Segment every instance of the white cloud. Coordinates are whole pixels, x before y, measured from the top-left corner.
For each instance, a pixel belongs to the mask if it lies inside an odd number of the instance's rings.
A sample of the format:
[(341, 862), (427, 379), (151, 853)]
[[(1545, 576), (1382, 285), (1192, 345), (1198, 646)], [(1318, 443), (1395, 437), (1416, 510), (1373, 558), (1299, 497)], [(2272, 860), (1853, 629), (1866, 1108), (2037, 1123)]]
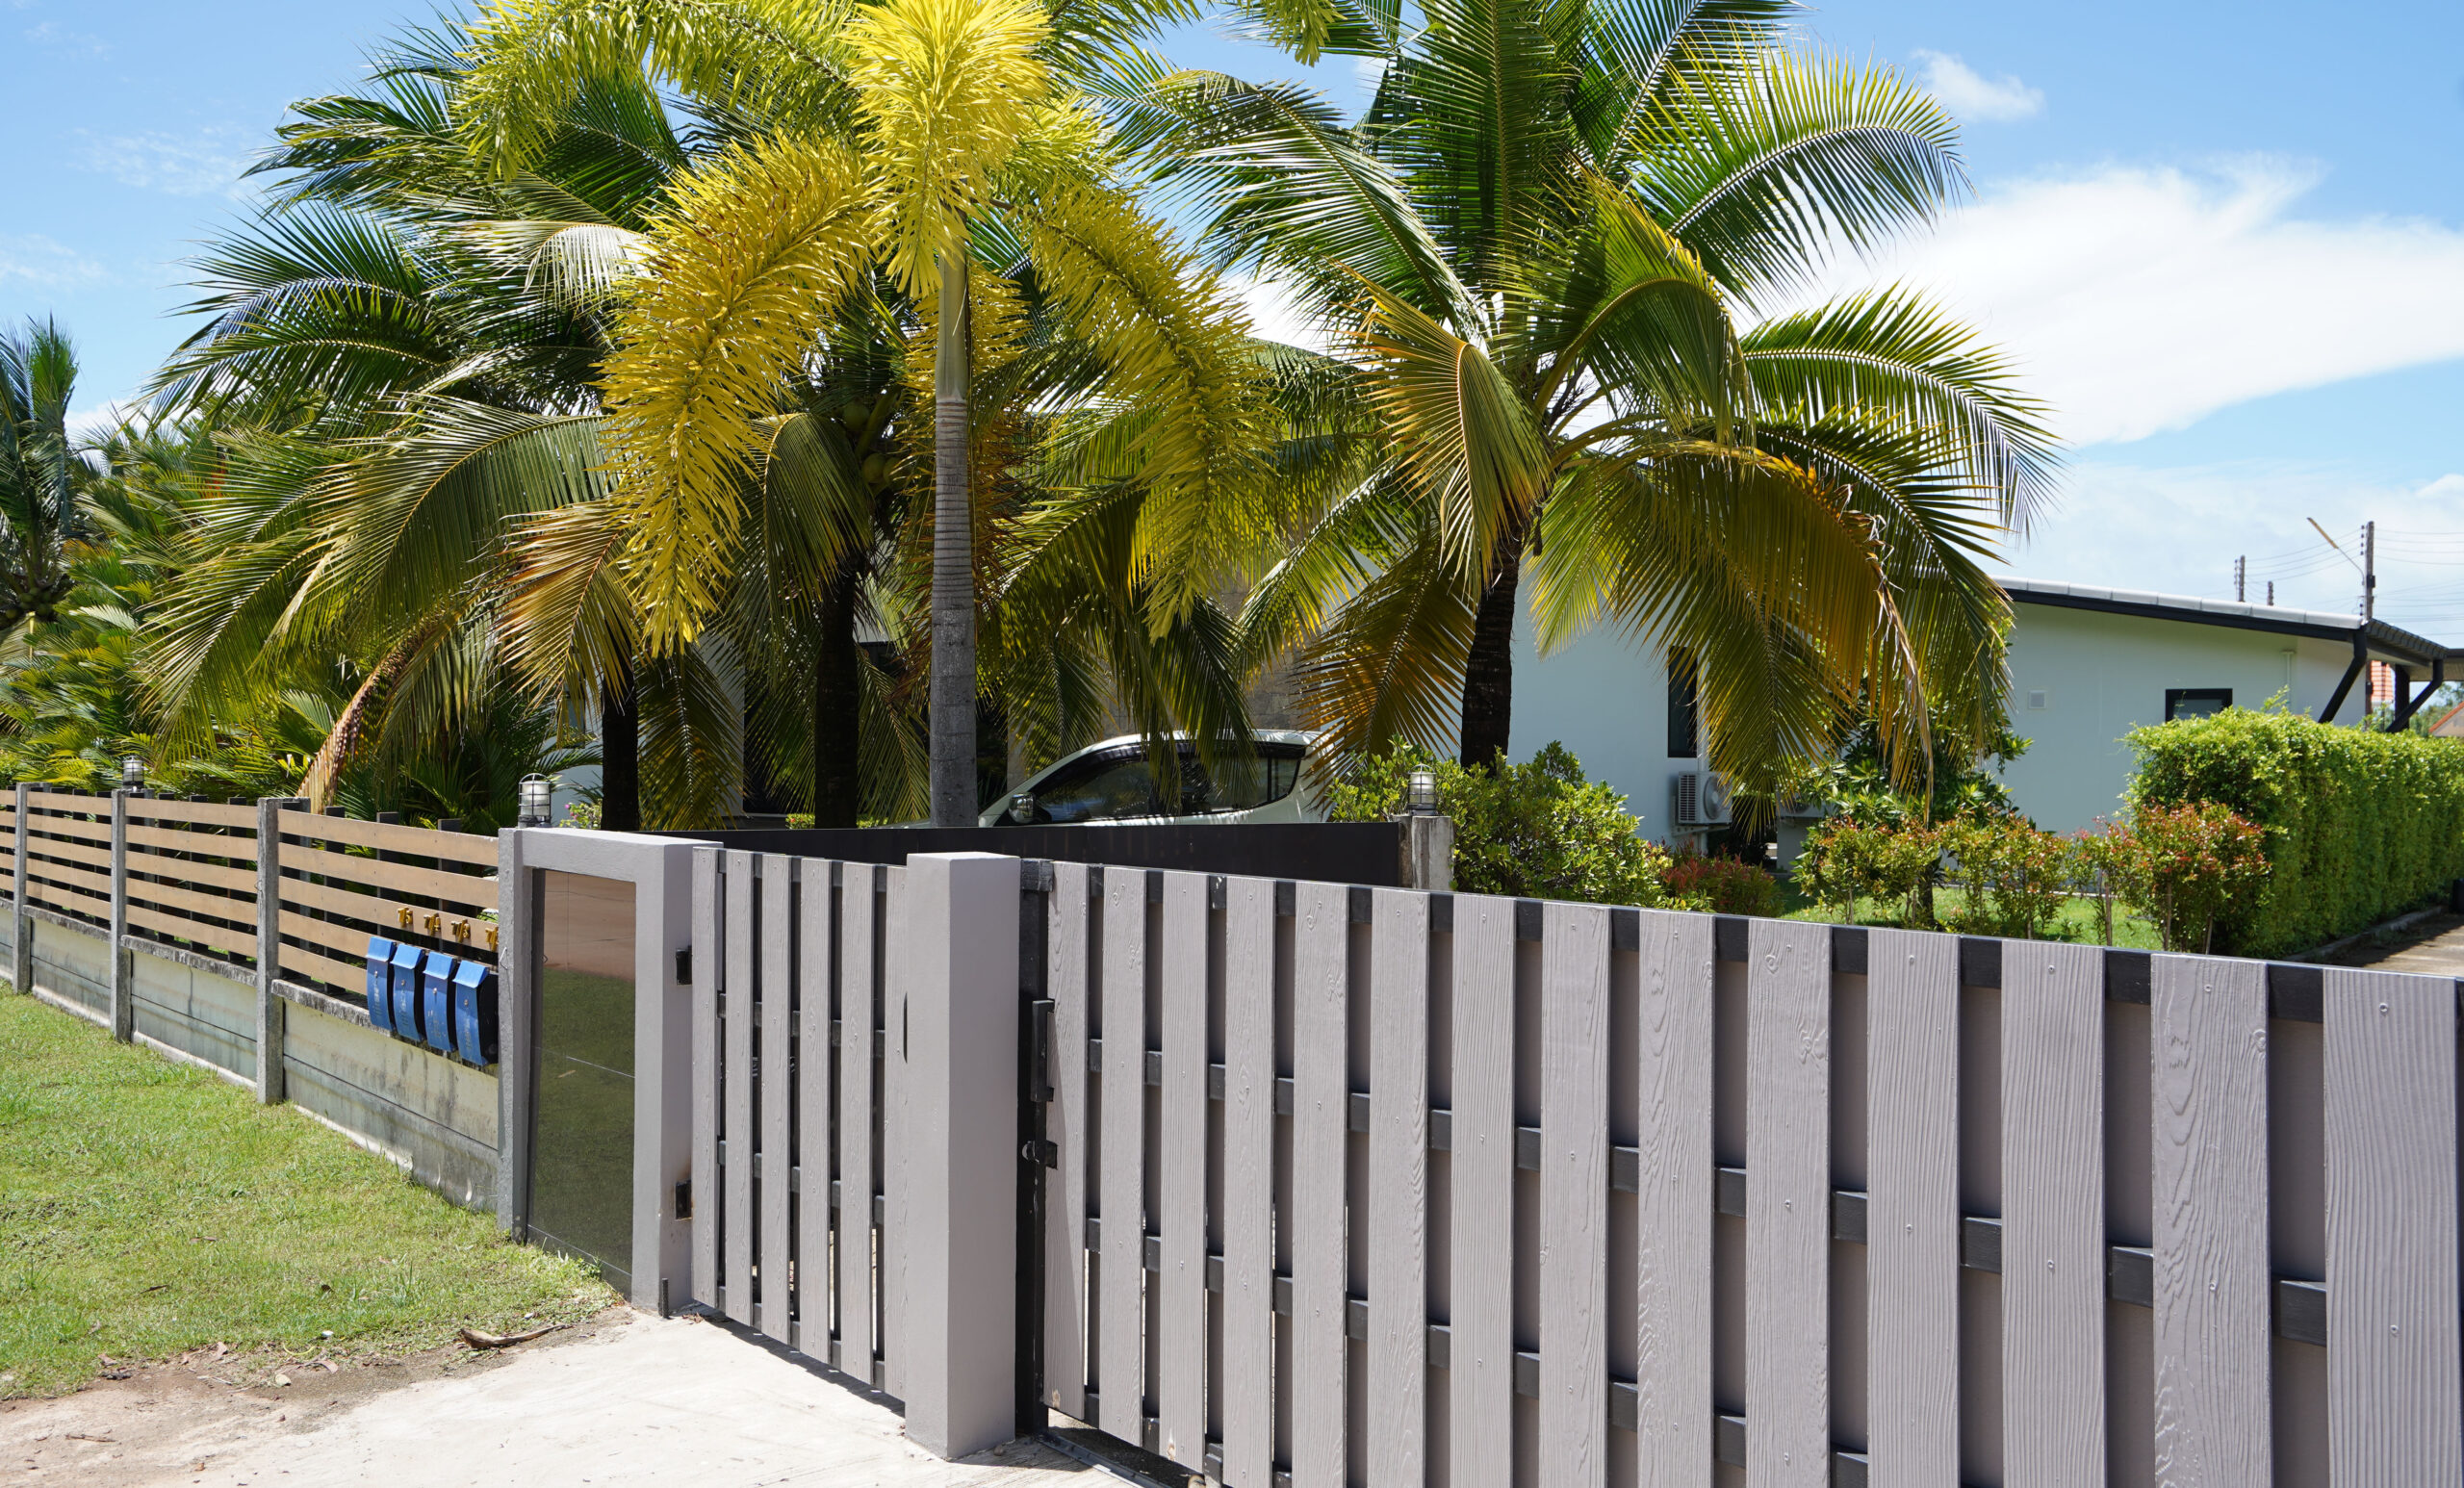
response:
[(38, 234), (0, 234), (0, 284), (21, 283), (46, 289), (58, 289), (94, 282), (106, 277), (102, 267), (51, 238)]
[(2054, 404), (2056, 430), (2077, 446), (2129, 440), (2185, 426), (2213, 411), (2255, 398), (2464, 356), (2464, 230), (2432, 221), (2377, 218), (2331, 221), (2294, 218), (2292, 208), (2319, 178), (2314, 169), (2278, 159), (2244, 159), (2208, 171), (2118, 166), (1989, 189), (1979, 203), (1952, 214), (1937, 232), (1896, 245), (1864, 264), (1843, 254), (1818, 291), (1824, 295), (1892, 279), (1931, 291), (2014, 357), (2031, 391)]
[(2262, 603), (2272, 579), (2278, 605), (2351, 614), (2359, 603), (2359, 575), (2309, 525), (2314, 518), (2353, 556), (2364, 522), (2378, 523), (2379, 617), (2436, 638), (2464, 640), (2464, 473), (2416, 484), (2363, 477), (2334, 465), (2255, 460), (2165, 469), (2083, 459), (2066, 472), (2064, 502), (2008, 554), (2012, 573), (2100, 586), (2232, 599), (2235, 558), (2248, 559), (2247, 601)]
[(241, 177), (251, 162), (245, 132), (230, 126), (212, 126), (186, 137), (160, 132), (113, 137), (96, 136), (90, 131), (80, 131), (82, 164), (128, 186), (186, 196), (222, 194), (237, 198), (250, 193)]
[(1964, 122), (2009, 122), (2032, 117), (2043, 110), (2044, 93), (2011, 74), (1989, 79), (1971, 68), (1959, 56), (1922, 49), (1912, 54), (1925, 70), (1925, 87), (1946, 110)]
[(110, 47), (101, 38), (90, 34), (69, 31), (51, 21), (44, 21), (23, 32), (25, 39), (35, 44), (60, 50), (82, 52), (98, 57), (108, 54)]
[(1227, 275), (1225, 284), (1248, 314), (1253, 334), (1266, 339), (1319, 351), (1328, 350), (1331, 343), (1322, 329), (1312, 324), (1282, 284), (1243, 274)]

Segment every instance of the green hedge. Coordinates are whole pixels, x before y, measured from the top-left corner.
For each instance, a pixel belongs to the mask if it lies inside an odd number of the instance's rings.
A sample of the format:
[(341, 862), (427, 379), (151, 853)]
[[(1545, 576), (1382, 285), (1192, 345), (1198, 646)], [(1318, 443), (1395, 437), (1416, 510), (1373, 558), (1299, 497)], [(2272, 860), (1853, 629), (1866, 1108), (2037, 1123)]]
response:
[(2434, 897), (2464, 873), (2464, 741), (2326, 726), (2287, 712), (2230, 709), (2211, 717), (2143, 728), (2127, 736), (2142, 761), (2128, 793), (2129, 802), (2176, 807), (2205, 800), (2220, 803), (2268, 830), (2269, 879), (2254, 908), (2220, 929), (2219, 950), (2253, 956), (2283, 956), (2350, 934)]

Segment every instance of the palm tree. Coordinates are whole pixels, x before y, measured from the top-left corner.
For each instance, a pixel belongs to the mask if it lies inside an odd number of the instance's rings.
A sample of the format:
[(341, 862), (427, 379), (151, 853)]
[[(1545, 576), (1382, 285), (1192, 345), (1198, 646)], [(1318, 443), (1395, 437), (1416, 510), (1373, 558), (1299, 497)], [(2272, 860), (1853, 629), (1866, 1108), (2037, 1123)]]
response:
[[(730, 0), (540, 0), (500, 6), (479, 26), (468, 128), (514, 171), (539, 147), (532, 121), (615, 59), (641, 59), (688, 94), (757, 110), (779, 127), (696, 167), (654, 226), (605, 372), (617, 503), (629, 524), (623, 563), (638, 577), (654, 648), (686, 646), (721, 609), (741, 529), (741, 493), (776, 428), (768, 416), (829, 331), (883, 298), (927, 333), (909, 354), (933, 397), (930, 635), (932, 820), (966, 825), (976, 814), (978, 539), (988, 486), (1018, 477), (1018, 465), (982, 468), (987, 430), (974, 406), (987, 370), (1018, 360), (1101, 411), (1098, 431), (1061, 429), (1118, 487), (1135, 489), (1124, 581), (1150, 642), (1209, 635), (1205, 577), (1253, 532), (1265, 494), (1254, 460), (1260, 406), (1243, 330), (1219, 287), (1180, 255), (1111, 173), (1112, 150), (1079, 91), (1149, 18), (1135, 8), (1039, 6), (1027, 0), (898, 0), (849, 9)], [(1116, 662), (1152, 654), (1121, 639)], [(1182, 667), (1185, 683), (1228, 671)]]
[(0, 631), (14, 631), (26, 623), (50, 624), (77, 581), (70, 572), (67, 546), (82, 526), (78, 490), (89, 474), (66, 425), (77, 372), (73, 346), (54, 321), (29, 322), (23, 334), (0, 334)]
[(1912, 292), (1892, 288), (1784, 313), (1835, 247), (1855, 251), (1934, 213), (1962, 183), (1951, 123), (1933, 101), (1890, 73), (1782, 50), (1786, 5), (1764, 0), (1424, 0), (1413, 27), (1398, 10), (1293, 2), (1260, 7), (1295, 54), (1349, 53), (1384, 65), (1373, 103), (1351, 123), (1308, 91), (1185, 71), (1112, 94), (1129, 140), (1149, 151), (1166, 185), (1200, 204), (1212, 261), (1278, 282), (1328, 336), (1280, 458), (1308, 509), (1244, 617), (1260, 654), (1299, 649), (1307, 707), (1335, 733), (1337, 764), (1400, 737), (1434, 747), (1453, 732), (1467, 766), (1493, 762), (1510, 736), (1513, 638), (1526, 595), (1544, 651), (1603, 621), (1657, 643), (1696, 673), (1715, 763), (1766, 786), (1777, 759), (1819, 756), (1869, 698), (1894, 746), (1925, 736), (1928, 695), (1962, 697), (1978, 728), (1999, 700), (2005, 603), (1979, 560), (2048, 498), (2051, 443), (1999, 357)]

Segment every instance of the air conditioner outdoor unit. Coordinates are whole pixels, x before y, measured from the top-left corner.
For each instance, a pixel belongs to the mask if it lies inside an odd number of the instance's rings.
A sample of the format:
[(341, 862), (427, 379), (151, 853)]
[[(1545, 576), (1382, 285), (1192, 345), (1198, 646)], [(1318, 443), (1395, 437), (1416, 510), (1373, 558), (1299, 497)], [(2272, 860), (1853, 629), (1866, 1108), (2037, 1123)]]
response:
[(1676, 775), (1676, 819), (1681, 826), (1716, 826), (1729, 824), (1732, 819), (1732, 788), (1725, 777), (1716, 772), (1689, 771)]
[(1778, 814), (1782, 820), (1818, 820), (1827, 814), (1828, 802), (1820, 795), (1800, 796), (1792, 795), (1783, 799), (1779, 804)]

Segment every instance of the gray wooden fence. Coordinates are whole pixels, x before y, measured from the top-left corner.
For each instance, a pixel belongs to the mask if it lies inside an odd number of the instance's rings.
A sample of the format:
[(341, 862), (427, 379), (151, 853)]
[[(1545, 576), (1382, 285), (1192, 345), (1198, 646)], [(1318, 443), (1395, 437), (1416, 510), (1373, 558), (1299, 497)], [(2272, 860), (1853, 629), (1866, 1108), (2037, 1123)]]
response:
[[(1044, 1148), (1040, 1391), (1045, 1406), (1236, 1488), (1448, 1485), (2457, 1483), (2464, 1475), (2458, 1226), (2458, 985), (2447, 980), (2060, 945), (1065, 863), (1024, 865), (1020, 980), (1008, 992), (1046, 1004)], [(718, 1202), (695, 1213), (697, 1296), (901, 1394), (903, 1255), (929, 1237), (901, 1227), (901, 1187), (916, 1175), (904, 1131), (955, 1119), (877, 1047), (902, 1021), (908, 917), (897, 871), (709, 853), (712, 911), (695, 944), (725, 947), (725, 993), (697, 977), (697, 1087)]]

